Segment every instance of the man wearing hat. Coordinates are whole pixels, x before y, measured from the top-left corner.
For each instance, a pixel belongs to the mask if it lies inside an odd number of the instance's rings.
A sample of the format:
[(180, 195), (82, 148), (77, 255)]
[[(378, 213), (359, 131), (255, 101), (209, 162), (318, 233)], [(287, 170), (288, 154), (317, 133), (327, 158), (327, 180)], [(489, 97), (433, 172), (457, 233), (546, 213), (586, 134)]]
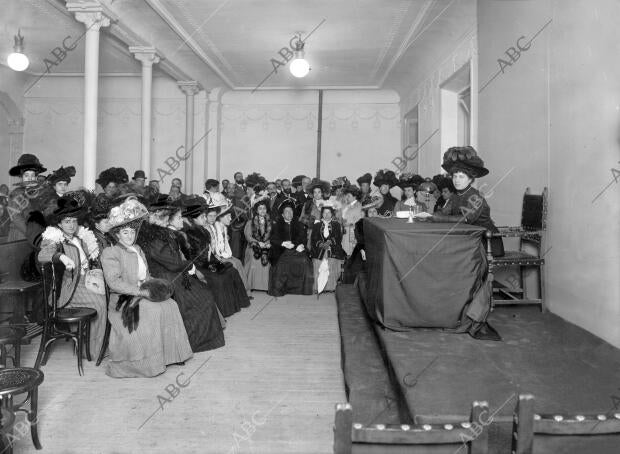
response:
[(301, 216), (303, 207), (306, 201), (312, 198), (312, 194), (308, 192), (308, 186), (311, 182), (310, 178), (304, 175), (298, 175), (293, 178), (292, 182), (292, 186), (295, 188), (294, 197), (296, 201), (297, 210), (295, 214), (297, 217)]
[(18, 159), (18, 164), (9, 170), (9, 176), (18, 177), (22, 179), (14, 186), (17, 186), (9, 195), (7, 210), (11, 221), (7, 241), (14, 241), (27, 238), (32, 242), (41, 231), (38, 227), (33, 230), (25, 224), (33, 211), (42, 211), (43, 207), (43, 192), (46, 188), (46, 185), (40, 185), (37, 180), (37, 175), (48, 170), (41, 164), (36, 156), (31, 154), (23, 154)]
[(136, 170), (132, 178), (131, 187), (132, 192), (137, 193), (135, 194), (145, 195), (146, 183), (147, 178), (143, 170)]

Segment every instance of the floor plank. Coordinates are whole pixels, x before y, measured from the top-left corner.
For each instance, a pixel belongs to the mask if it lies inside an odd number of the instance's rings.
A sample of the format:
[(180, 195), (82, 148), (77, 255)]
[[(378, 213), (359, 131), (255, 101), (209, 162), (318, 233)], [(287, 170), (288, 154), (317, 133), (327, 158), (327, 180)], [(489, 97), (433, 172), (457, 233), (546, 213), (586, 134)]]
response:
[[(346, 401), (340, 362), (340, 341), (334, 294), (324, 294), (321, 298), (291, 295), (275, 299), (256, 291), (252, 306), (229, 318), (226, 330), (226, 346), (215, 351), (196, 354), (185, 366), (172, 366), (161, 376), (148, 379), (114, 379), (104, 375), (104, 364), (98, 368), (92, 363), (85, 363), (85, 376), (79, 377), (70, 344), (62, 342), (54, 349), (47, 365), (43, 367), (45, 379), (40, 389), (39, 408), (39, 431), (44, 450), (36, 452), (28, 434), (15, 442), (15, 452), (26, 453), (171, 453), (332, 453), (334, 404)], [(36, 338), (32, 345), (23, 347), (23, 365), (33, 365), (39, 342)], [(189, 383), (177, 393), (171, 386), (178, 378), (179, 383)], [(174, 398), (167, 392), (166, 386), (175, 394)]]

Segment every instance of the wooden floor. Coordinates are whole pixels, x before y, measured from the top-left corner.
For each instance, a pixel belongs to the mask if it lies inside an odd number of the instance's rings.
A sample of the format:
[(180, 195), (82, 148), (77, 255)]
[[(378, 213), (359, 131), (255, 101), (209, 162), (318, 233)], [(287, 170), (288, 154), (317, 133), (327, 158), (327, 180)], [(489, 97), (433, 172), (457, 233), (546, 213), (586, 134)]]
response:
[[(215, 351), (196, 354), (185, 366), (169, 367), (165, 374), (151, 379), (113, 379), (104, 374), (104, 364), (98, 368), (92, 363), (85, 364), (85, 375), (79, 378), (70, 343), (61, 342), (54, 350), (47, 365), (42, 368), (46, 378), (40, 389), (40, 435), (43, 451), (35, 451), (28, 434), (14, 444), (17, 453), (213, 453), (332, 453), (334, 404), (345, 401), (343, 378), (340, 363), (340, 342), (334, 294), (322, 295), (320, 299), (308, 296), (288, 296), (275, 299), (262, 292), (255, 292), (252, 306), (229, 318), (226, 330), (226, 346)], [(32, 366), (39, 342), (37, 337), (33, 345), (23, 347), (23, 365)], [(180, 384), (190, 383), (178, 391), (173, 387), (178, 378)], [(172, 398), (167, 391), (167, 386), (176, 397)]]

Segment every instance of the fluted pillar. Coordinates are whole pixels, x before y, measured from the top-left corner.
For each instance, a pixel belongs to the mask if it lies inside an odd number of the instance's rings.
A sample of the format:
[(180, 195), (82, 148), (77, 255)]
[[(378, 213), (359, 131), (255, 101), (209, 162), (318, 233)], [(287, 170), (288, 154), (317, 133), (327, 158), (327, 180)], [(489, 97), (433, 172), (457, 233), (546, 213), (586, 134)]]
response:
[(221, 98), (223, 94), (223, 89), (219, 87), (210, 90), (208, 94), (208, 126), (209, 134), (207, 137), (207, 150), (205, 162), (205, 178), (211, 178), (220, 179), (220, 171), (221, 157), (220, 142), (221, 102)]
[(193, 182), (194, 156), (194, 95), (199, 92), (199, 84), (195, 81), (181, 81), (177, 84), (186, 97), (186, 113), (185, 146), (185, 151), (187, 158), (185, 161), (185, 179), (184, 186), (186, 189), (187, 194), (194, 193)]
[(141, 146), (140, 169), (146, 172), (147, 176), (152, 174), (151, 163), (151, 150), (152, 136), (151, 129), (152, 107), (152, 68), (153, 64), (158, 63), (160, 59), (155, 48), (138, 46), (133, 46), (129, 48), (130, 52), (134, 54), (135, 58), (141, 62), (142, 66), (142, 91), (141, 114)]
[(97, 175), (97, 123), (98, 101), (99, 53), (99, 42), (100, 28), (110, 26), (110, 18), (103, 13), (103, 8), (98, 3), (90, 2), (68, 2), (67, 7), (68, 11), (74, 12), (76, 20), (83, 23), (86, 27), (85, 40), (84, 91), (84, 123), (83, 146), (83, 177), (84, 187), (94, 188)]

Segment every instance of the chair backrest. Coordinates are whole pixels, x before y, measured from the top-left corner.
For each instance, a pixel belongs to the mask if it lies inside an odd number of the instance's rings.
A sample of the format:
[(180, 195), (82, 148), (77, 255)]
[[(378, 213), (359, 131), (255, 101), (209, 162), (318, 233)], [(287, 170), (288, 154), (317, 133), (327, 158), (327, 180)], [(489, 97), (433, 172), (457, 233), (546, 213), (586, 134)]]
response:
[(42, 283), (44, 299), (43, 307), (44, 309), (44, 319), (47, 320), (58, 310), (57, 285), (56, 271), (53, 263), (39, 263), (42, 279)]
[(547, 202), (547, 188), (545, 187), (541, 195), (531, 194), (530, 188), (527, 187), (523, 197), (522, 211), (521, 226), (524, 230), (528, 230), (532, 231), (537, 230), (546, 230)]
[[(534, 414), (534, 396), (527, 394), (519, 396), (513, 422), (513, 439), (512, 452), (516, 454), (530, 454), (534, 453), (536, 435), (543, 437), (548, 443), (551, 438), (571, 436), (583, 436), (587, 437), (586, 443), (590, 445), (595, 441), (596, 436), (602, 436), (612, 434), (618, 434), (618, 440), (609, 440), (616, 446), (620, 446), (620, 412), (610, 415), (599, 414), (595, 415), (566, 415), (558, 414), (552, 415)], [(575, 445), (575, 439), (566, 443)], [(604, 452), (594, 449), (588, 452)]]
[(473, 402), (470, 420), (457, 423), (412, 424), (390, 425), (378, 424), (367, 426), (352, 422), (352, 406), (347, 403), (337, 404), (336, 409), (334, 429), (334, 454), (351, 454), (357, 446), (361, 449), (374, 445), (381, 445), (382, 452), (387, 452), (388, 445), (407, 445), (407, 452), (416, 453), (424, 453), (431, 452), (428, 445), (439, 448), (443, 445), (451, 454), (482, 454), (488, 451), (488, 424), (482, 423), (482, 416), (488, 413), (488, 402)]

